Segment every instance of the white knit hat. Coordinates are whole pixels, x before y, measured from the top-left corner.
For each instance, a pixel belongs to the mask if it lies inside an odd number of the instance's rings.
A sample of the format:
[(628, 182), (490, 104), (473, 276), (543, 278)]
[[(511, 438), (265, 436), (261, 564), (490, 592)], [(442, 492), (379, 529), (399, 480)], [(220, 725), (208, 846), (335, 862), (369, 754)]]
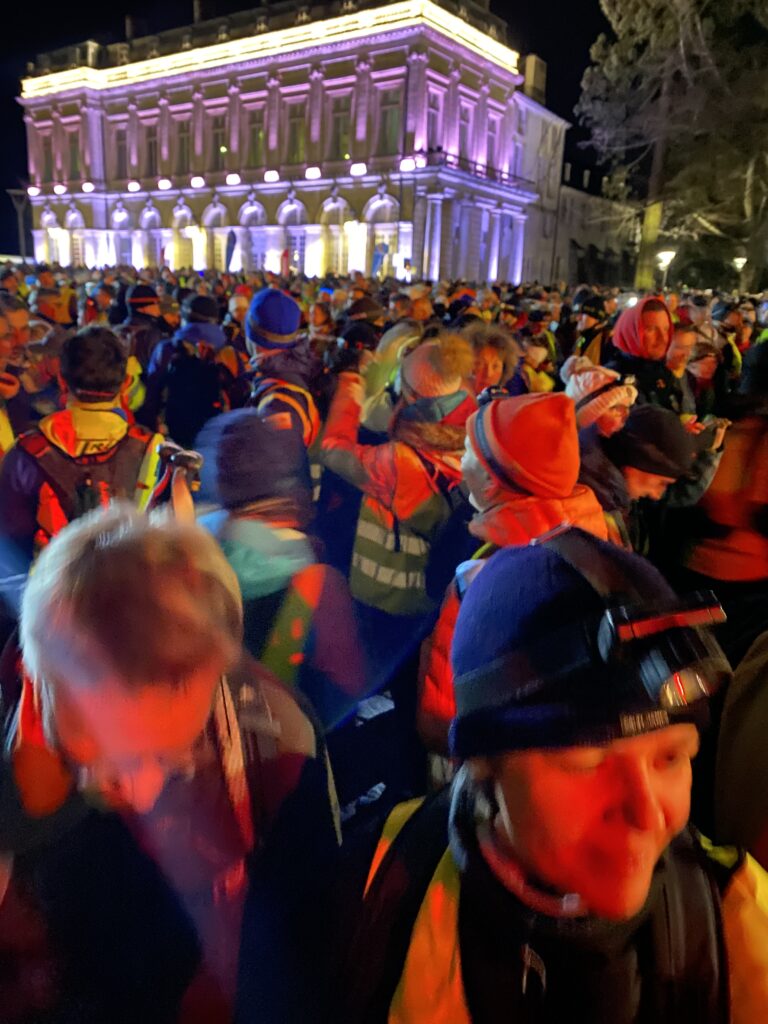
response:
[(616, 405), (632, 406), (638, 397), (637, 389), (631, 384), (622, 383), (619, 373), (601, 366), (593, 366), (572, 372), (568, 378), (565, 393), (575, 402), (577, 425), (580, 428), (588, 427), (597, 421), (603, 414)]

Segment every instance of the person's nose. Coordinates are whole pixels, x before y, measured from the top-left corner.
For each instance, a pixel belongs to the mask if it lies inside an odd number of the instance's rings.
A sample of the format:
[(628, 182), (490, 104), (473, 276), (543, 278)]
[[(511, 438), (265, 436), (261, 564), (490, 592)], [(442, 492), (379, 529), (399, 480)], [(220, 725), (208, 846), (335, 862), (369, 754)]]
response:
[(622, 778), (621, 805), (624, 819), (628, 825), (640, 831), (648, 832), (664, 827), (665, 818), (661, 800), (648, 766), (637, 764), (630, 764), (625, 766)]

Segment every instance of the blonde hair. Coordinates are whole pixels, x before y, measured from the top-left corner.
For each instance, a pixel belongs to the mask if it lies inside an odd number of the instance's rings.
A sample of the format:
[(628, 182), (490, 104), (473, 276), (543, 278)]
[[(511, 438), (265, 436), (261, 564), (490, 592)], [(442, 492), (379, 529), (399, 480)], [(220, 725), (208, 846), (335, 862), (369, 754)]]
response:
[(77, 687), (96, 686), (105, 679), (112, 679), (129, 689), (147, 685), (182, 685), (200, 666), (218, 658), (227, 667), (238, 657), (242, 636), (242, 602), (236, 577), (215, 540), (199, 526), (184, 524), (164, 514), (142, 515), (129, 505), (117, 503), (76, 520), (59, 533), (43, 551), (26, 586), (22, 603), (20, 633), (25, 669), (38, 684), (54, 685), (58, 677)]

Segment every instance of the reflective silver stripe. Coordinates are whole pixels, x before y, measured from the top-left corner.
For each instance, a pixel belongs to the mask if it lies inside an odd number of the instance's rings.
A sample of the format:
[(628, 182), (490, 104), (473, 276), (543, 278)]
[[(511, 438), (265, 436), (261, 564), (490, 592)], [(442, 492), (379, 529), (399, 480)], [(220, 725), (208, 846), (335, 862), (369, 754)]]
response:
[(355, 552), (353, 556), (352, 565), (364, 575), (377, 582), (400, 589), (408, 589), (417, 588), (421, 590), (425, 589), (425, 577), (423, 572), (409, 572), (399, 571), (382, 565)]
[[(365, 518), (361, 518), (358, 523), (357, 534), (365, 539), (384, 547), (388, 551), (395, 551), (395, 537), (394, 532), (378, 525)], [(400, 534), (400, 549), (408, 554), (420, 556), (427, 553), (428, 547), (427, 542), (418, 537)]]

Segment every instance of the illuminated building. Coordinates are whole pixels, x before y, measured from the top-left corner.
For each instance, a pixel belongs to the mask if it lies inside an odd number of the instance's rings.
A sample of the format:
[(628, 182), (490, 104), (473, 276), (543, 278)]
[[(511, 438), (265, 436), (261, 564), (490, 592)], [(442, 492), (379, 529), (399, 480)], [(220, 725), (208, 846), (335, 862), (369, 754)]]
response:
[(539, 247), (542, 239), (526, 237), (527, 213), (552, 209), (525, 170), (532, 163), (542, 170), (541, 152), (526, 152), (532, 124), (548, 124), (551, 135), (543, 172), (553, 160), (559, 183), (565, 123), (523, 93), (517, 53), (507, 45), (505, 24), (489, 12), (487, 0), (405, 0), (381, 5), (342, 0), (317, 7), (284, 2), (105, 47), (92, 41), (39, 57), (22, 83), (36, 259), (91, 265), (123, 263), (281, 271), (287, 266), (311, 276), (353, 270), (413, 277), (521, 280), (526, 246)]

